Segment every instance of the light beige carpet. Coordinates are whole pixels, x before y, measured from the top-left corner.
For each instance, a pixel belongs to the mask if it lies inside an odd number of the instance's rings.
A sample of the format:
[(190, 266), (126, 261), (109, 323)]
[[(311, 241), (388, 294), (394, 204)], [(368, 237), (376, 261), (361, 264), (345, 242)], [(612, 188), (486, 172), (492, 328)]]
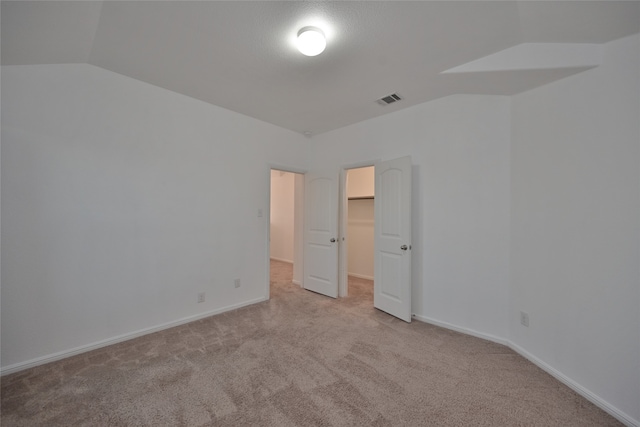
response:
[(372, 308), (372, 282), (355, 279), (350, 282), (352, 297), (334, 300), (303, 290), (290, 283), (290, 265), (273, 261), (273, 285), (269, 301), (4, 377), (1, 386), (1, 426), (358, 426), (619, 426), (616, 420), (504, 346), (418, 322), (407, 324)]

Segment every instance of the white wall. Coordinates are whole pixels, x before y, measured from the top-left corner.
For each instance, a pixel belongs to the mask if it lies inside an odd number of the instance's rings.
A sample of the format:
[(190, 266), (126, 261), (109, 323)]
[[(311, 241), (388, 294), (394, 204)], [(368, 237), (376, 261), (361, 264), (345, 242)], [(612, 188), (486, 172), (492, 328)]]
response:
[(271, 182), (270, 249), (270, 255), (272, 259), (293, 263), (294, 259), (294, 226), (295, 212), (294, 208), (295, 182), (295, 174), (288, 172), (273, 170), (271, 172)]
[[(298, 134), (153, 86), (88, 65), (2, 66), (2, 362), (4, 369), (53, 354), (198, 315), (260, 300), (267, 296), (267, 215), (258, 218), (257, 211), (269, 207), (269, 163), (305, 168), (309, 141)], [(206, 302), (197, 305), (197, 292), (206, 292)], [(234, 278), (242, 279), (242, 287), (234, 289)]]
[(509, 97), (459, 95), (420, 105), (314, 137), (311, 146), (312, 168), (338, 167), (380, 159), (385, 160), (411, 154), (413, 165), (413, 305), (412, 311), (423, 319), (435, 320), (502, 338), (507, 337), (508, 313), (510, 188), (509, 184), (510, 102)]
[[(636, 36), (605, 44), (603, 66), (513, 97), (512, 200), (512, 283), (510, 313), (511, 340), (521, 348), (635, 419), (640, 426), (640, 157), (640, 37)], [(523, 328), (519, 322), (519, 310), (529, 312), (530, 328)]]

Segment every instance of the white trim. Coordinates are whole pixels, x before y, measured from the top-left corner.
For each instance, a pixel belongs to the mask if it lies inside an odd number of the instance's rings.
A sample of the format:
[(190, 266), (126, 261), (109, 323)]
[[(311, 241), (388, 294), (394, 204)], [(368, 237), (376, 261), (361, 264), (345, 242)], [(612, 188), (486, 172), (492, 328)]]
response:
[(266, 182), (267, 183), (266, 187), (267, 201), (265, 216), (266, 221), (264, 225), (265, 241), (265, 247), (264, 249), (266, 269), (265, 286), (265, 291), (266, 299), (270, 300), (271, 282), (271, 274), (270, 259), (271, 251), (270, 247), (271, 241), (271, 208), (272, 196), (271, 192), (272, 180), (272, 166), (267, 164), (268, 168), (266, 173), (267, 177)]
[(640, 427), (640, 421), (634, 419), (630, 416), (609, 403), (586, 388), (565, 375), (516, 344), (512, 342), (508, 342), (508, 346), (513, 350), (533, 363), (582, 396), (629, 427)]
[(501, 338), (497, 337), (493, 335), (480, 332), (470, 329), (462, 327), (457, 326), (446, 322), (440, 321), (424, 316), (413, 314), (411, 318), (427, 323), (438, 326), (458, 332), (473, 336), (490, 341), (503, 345), (508, 346), (509, 344), (508, 340)]
[[(542, 369), (567, 386), (624, 424), (629, 427), (640, 427), (640, 422), (611, 404), (516, 344), (510, 341), (491, 335), (424, 316), (413, 314), (412, 318), (422, 322), (452, 330), (507, 346)], [(143, 329), (86, 345), (40, 357), (24, 362), (17, 363), (0, 369), (0, 376), (3, 376), (94, 350), (156, 332), (164, 330), (211, 316), (268, 300), (270, 298), (264, 296), (259, 298), (228, 306), (169, 322), (153, 327)]]
[(348, 201), (347, 197), (348, 171), (344, 168), (340, 170), (339, 179), (339, 202), (338, 213), (339, 217), (338, 224), (338, 237), (339, 243), (338, 247), (339, 251), (338, 258), (338, 279), (339, 297), (344, 297), (348, 296), (348, 243), (349, 239), (348, 234)]
[(284, 172), (294, 173), (303, 175), (307, 173), (307, 169), (296, 168), (298, 167), (285, 166), (273, 163), (268, 163), (269, 171), (269, 175), (271, 170), (276, 170)]
[(0, 376), (6, 375), (73, 356), (139, 337), (145, 335), (178, 326), (218, 314), (261, 302), (269, 300), (264, 296), (259, 298), (228, 306), (195, 315), (182, 318), (174, 321), (161, 324), (157, 326), (142, 329), (103, 340), (86, 345), (55, 353), (0, 368)]
[(374, 167), (380, 160), (381, 159), (378, 159), (374, 160), (357, 162), (341, 166), (343, 170), (356, 169), (368, 167)]
[(511, 341), (467, 328), (454, 325), (446, 322), (440, 321), (424, 316), (413, 314), (412, 318), (424, 322), (490, 341), (507, 346), (518, 354), (527, 359), (579, 394), (624, 424), (629, 427), (640, 427), (640, 421), (634, 419), (630, 416), (609, 403), (586, 388), (546, 363)]
[(270, 259), (271, 260), (273, 260), (287, 263), (292, 264), (293, 264), (293, 261), (291, 260), (271, 256)]
[(348, 272), (348, 276), (352, 276), (356, 278), (364, 279), (369, 280), (374, 280), (374, 277), (355, 273)]
[(302, 283), (298, 280), (292, 280), (292, 283), (301, 287), (302, 287)]

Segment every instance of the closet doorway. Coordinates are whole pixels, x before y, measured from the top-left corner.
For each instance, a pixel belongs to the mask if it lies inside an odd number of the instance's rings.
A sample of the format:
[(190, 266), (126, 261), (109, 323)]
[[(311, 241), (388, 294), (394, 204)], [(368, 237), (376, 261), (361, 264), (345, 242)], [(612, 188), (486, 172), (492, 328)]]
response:
[(292, 282), (300, 286), (302, 282), (303, 252), (303, 237), (304, 183), (304, 174), (275, 169), (271, 169), (270, 183), (269, 248), (270, 274), (269, 283)]
[(374, 272), (374, 216), (375, 174), (374, 166), (368, 166), (359, 168), (347, 169), (344, 188), (344, 213), (342, 225), (346, 239), (344, 240), (342, 262), (344, 269), (342, 273), (343, 291), (340, 296), (354, 295), (354, 293), (373, 296)]

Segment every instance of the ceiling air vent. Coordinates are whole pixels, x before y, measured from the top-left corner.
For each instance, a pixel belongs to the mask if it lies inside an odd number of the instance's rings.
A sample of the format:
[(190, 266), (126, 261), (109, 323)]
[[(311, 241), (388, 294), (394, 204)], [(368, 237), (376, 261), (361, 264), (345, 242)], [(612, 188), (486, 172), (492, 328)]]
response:
[(389, 95), (377, 100), (376, 102), (381, 105), (385, 106), (396, 102), (401, 100), (402, 99), (398, 94), (394, 93), (390, 95)]

